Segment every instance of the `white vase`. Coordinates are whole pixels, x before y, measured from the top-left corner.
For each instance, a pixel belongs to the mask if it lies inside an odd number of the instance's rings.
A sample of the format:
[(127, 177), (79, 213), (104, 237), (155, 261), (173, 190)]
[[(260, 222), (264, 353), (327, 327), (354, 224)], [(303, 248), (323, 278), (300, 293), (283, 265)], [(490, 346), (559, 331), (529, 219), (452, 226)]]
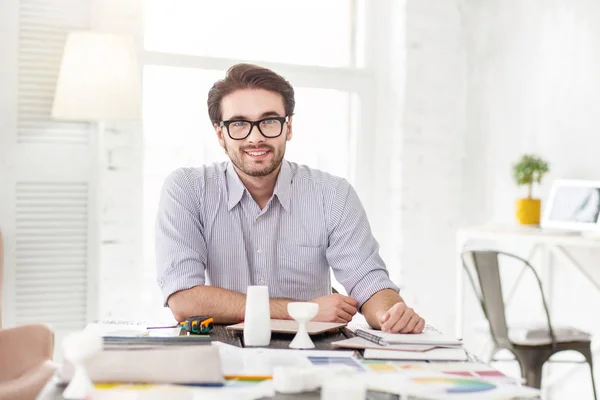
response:
[(267, 286), (248, 286), (246, 296), (246, 302), (244, 326), (243, 334), (245, 346), (249, 347), (264, 346), (268, 346), (271, 338), (270, 313), (269, 295)]

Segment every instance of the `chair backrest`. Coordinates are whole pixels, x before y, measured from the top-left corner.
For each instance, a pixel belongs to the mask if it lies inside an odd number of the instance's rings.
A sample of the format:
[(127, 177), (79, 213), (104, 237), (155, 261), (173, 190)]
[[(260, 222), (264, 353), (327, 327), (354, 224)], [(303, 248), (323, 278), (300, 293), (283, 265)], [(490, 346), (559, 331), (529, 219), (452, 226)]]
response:
[[(537, 282), (546, 316), (546, 320), (553, 345), (556, 342), (554, 332), (551, 324), (549, 312), (546, 300), (543, 291), (540, 278), (535, 270), (528, 261), (516, 255), (504, 252), (489, 250), (469, 250), (462, 253), (463, 266), (468, 274), (474, 289), (480, 301), (482, 309), (489, 323), (491, 334), (497, 346), (510, 349), (512, 345), (509, 338), (505, 310), (500, 273), (500, 264), (499, 259), (501, 255), (520, 261), (523, 265), (523, 267), (529, 269), (533, 274)], [(467, 260), (471, 262), (477, 274), (479, 283), (480, 293), (477, 288), (467, 265)]]
[(2, 298), (3, 294), (2, 289), (3, 280), (4, 262), (4, 249), (2, 231), (0, 231), (0, 328), (2, 328)]
[[(511, 348), (511, 344), (509, 339), (505, 311), (505, 307), (502, 292), (502, 286), (500, 276), (498, 256), (497, 252), (491, 251), (467, 251), (463, 253), (463, 264), (468, 273), (471, 274), (465, 262), (471, 261), (477, 275), (479, 284), (481, 305), (490, 327), (490, 331), (494, 340), (499, 347)], [(477, 289), (472, 279), (475, 291)]]

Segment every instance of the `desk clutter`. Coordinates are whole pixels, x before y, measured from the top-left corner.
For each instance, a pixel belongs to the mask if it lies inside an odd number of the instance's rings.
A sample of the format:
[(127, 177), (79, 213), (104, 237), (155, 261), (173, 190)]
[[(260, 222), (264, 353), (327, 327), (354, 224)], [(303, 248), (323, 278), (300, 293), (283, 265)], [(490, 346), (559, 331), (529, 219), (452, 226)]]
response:
[[(166, 330), (150, 329), (157, 324), (113, 323), (95, 323), (65, 339), (64, 346), (65, 361), (57, 377), (67, 386), (63, 397), (75, 399), (153, 399), (166, 398), (201, 399), (224, 398), (253, 400), (274, 397), (277, 393), (292, 394), (320, 390), (319, 395), (322, 400), (342, 398), (365, 399), (368, 390), (427, 399), (485, 399), (538, 398), (540, 391), (519, 385), (515, 380), (483, 364), (470, 360), (461, 342), (430, 329), (420, 334), (405, 335), (384, 333), (362, 327), (353, 329), (355, 333), (362, 331), (372, 336), (362, 335), (332, 342), (332, 350), (298, 349), (277, 349), (262, 347), (237, 347), (215, 339), (217, 335), (188, 335), (185, 330), (165, 324)], [(219, 331), (234, 334), (236, 329), (217, 327)], [(292, 341), (296, 334), (293, 329), (288, 333)], [(363, 357), (358, 357), (357, 350), (365, 351)]]

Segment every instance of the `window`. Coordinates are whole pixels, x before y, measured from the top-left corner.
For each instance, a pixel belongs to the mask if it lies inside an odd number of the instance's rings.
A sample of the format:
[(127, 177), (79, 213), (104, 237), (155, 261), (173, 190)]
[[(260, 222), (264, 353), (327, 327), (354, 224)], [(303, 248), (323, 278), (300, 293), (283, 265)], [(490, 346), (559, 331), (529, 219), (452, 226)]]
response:
[(206, 103), (208, 91), (215, 80), (223, 78), (226, 68), (239, 61), (253, 62), (272, 68), (291, 82), (296, 91), (296, 107), (294, 119), (294, 136), (286, 150), (286, 159), (311, 166), (345, 178), (355, 185), (364, 203), (374, 163), (357, 161), (372, 158), (374, 127), (375, 74), (365, 61), (367, 43), (376, 39), (368, 37), (366, 28), (367, 2), (363, 0), (313, 0), (291, 1), (269, 0), (222, 0), (218, 1), (202, 0), (146, 0), (144, 42), (144, 109), (143, 113), (144, 153), (144, 224), (143, 239), (146, 295), (154, 304), (162, 299), (155, 281), (154, 226), (160, 189), (166, 176), (180, 166), (195, 166), (228, 159), (219, 145), (207, 114)]

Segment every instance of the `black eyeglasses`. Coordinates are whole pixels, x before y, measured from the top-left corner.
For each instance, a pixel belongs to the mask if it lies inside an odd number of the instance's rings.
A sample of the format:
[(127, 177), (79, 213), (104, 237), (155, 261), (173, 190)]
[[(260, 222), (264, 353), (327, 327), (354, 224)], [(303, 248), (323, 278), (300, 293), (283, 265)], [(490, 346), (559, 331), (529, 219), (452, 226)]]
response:
[(254, 126), (256, 126), (262, 135), (267, 138), (275, 138), (281, 135), (283, 130), (283, 124), (289, 121), (289, 116), (284, 117), (269, 117), (257, 121), (241, 120), (228, 120), (220, 122), (220, 127), (226, 127), (230, 138), (234, 140), (243, 140), (249, 136)]

